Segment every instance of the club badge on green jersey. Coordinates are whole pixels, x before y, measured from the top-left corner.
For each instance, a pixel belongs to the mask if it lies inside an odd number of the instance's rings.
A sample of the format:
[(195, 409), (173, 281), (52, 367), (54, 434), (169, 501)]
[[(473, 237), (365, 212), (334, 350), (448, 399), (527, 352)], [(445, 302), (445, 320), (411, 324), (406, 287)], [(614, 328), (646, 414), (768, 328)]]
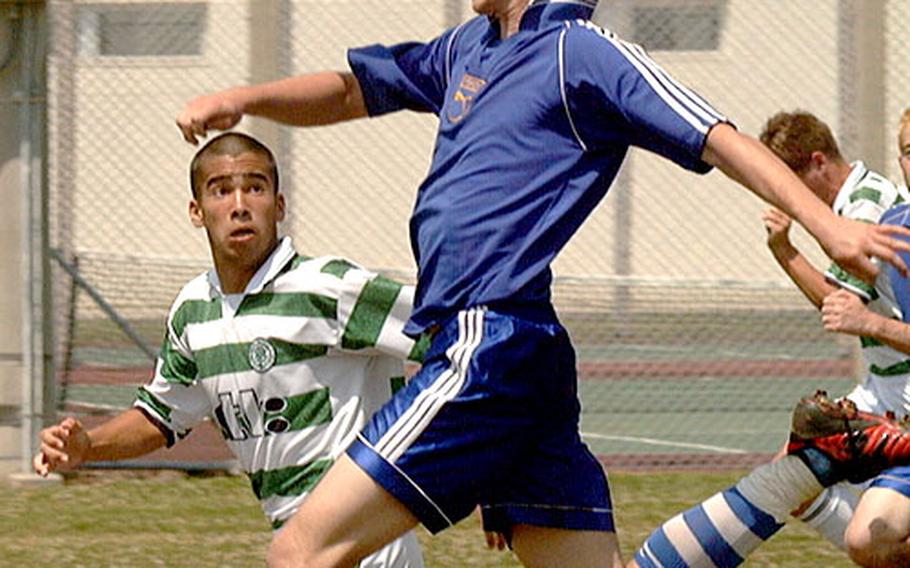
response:
[(265, 338), (257, 338), (249, 345), (248, 355), (248, 359), (252, 369), (260, 373), (264, 373), (271, 369), (274, 365), (276, 360), (276, 351), (274, 346)]

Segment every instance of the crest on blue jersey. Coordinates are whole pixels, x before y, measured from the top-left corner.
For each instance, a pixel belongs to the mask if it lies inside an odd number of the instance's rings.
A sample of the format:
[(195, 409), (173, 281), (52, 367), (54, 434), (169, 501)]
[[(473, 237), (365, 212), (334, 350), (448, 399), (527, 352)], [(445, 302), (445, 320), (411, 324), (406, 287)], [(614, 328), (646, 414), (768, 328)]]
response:
[(453, 96), (453, 100), (448, 109), (447, 116), (451, 123), (457, 123), (464, 119), (470, 111), (476, 98), (486, 83), (486, 80), (468, 73), (465, 73), (458, 88)]

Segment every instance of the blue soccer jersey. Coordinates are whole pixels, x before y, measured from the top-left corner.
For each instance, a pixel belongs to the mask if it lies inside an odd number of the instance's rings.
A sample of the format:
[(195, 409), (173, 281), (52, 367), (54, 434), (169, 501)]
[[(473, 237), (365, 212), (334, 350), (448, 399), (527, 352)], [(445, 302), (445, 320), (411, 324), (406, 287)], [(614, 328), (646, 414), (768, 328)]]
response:
[(419, 191), (410, 226), (411, 244), (418, 266), (418, 285), (414, 311), (405, 331), (414, 335), (466, 307), (499, 303), (522, 304), (549, 301), (550, 263), (606, 193), (630, 145), (652, 150), (691, 170), (705, 173), (711, 168), (700, 159), (709, 128), (726, 119), (695, 94), (662, 71), (639, 47), (621, 40), (587, 21), (596, 1), (550, 2), (538, 0), (525, 12), (519, 32), (503, 41), (497, 21), (484, 17), (475, 18), (429, 42), (358, 48), (348, 52), (349, 61), (362, 89), (370, 116), (406, 109), (438, 114), (439, 127), (430, 171)]
[[(895, 300), (902, 313), (902, 318), (905, 323), (910, 323), (910, 279), (901, 275), (893, 265), (887, 264), (883, 269), (892, 288)], [(884, 224), (910, 227), (910, 204), (902, 204), (891, 207), (883, 215), (879, 223)], [(900, 257), (910, 266), (910, 253), (904, 252), (899, 252)]]

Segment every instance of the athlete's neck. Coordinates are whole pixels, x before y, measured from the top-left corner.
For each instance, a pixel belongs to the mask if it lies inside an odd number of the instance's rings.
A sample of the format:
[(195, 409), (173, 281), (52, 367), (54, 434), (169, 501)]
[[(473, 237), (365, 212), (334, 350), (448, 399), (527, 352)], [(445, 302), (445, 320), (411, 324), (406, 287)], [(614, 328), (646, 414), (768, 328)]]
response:
[(256, 259), (221, 258), (219, 254), (213, 254), (213, 261), (223, 294), (240, 294), (244, 292), (250, 282), (269, 257), (278, 246), (277, 240)]
[(499, 23), (501, 39), (505, 39), (517, 33), (520, 27), (521, 20), (529, 4), (526, 0), (521, 0), (516, 2), (512, 2), (501, 11), (493, 16)]
[(825, 200), (829, 206), (833, 206), (841, 189), (851, 174), (853, 169), (851, 165), (844, 161), (834, 162), (830, 173), (832, 181), (829, 188), (829, 192)]

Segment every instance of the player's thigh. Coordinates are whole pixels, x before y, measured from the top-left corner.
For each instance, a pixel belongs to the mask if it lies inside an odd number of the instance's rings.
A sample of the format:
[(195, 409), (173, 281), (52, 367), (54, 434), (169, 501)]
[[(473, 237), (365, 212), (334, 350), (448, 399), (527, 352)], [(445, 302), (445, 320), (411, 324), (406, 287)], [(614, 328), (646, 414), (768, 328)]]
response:
[(892, 487), (873, 486), (864, 492), (850, 522), (845, 537), (849, 547), (855, 549), (873, 547), (878, 543), (894, 543), (906, 541), (910, 535), (910, 498), (906, 493), (896, 490)]
[(269, 556), (276, 566), (281, 566), (284, 560), (293, 558), (295, 565), (318, 566), (331, 566), (346, 565), (365, 557), (414, 527), (418, 522), (415, 516), (393, 496), (380, 486), (346, 455), (342, 455), (333, 465), (294, 515), (274, 537)]
[(523, 565), (530, 568), (558, 566), (562, 568), (620, 568), (622, 564), (618, 541), (614, 532), (573, 530), (527, 525), (515, 525), (512, 531), (512, 547)]

